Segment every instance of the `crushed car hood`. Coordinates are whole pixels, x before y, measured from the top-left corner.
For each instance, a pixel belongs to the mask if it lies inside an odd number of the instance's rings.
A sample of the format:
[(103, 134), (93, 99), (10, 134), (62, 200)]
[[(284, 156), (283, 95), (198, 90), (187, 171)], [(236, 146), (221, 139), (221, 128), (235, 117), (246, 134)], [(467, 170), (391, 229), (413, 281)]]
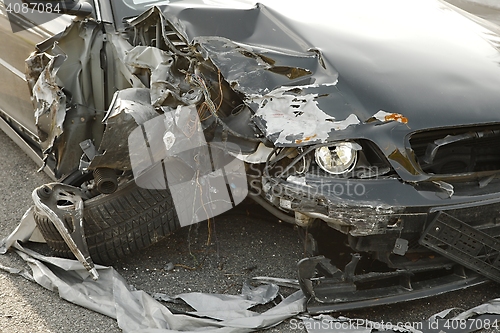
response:
[[(263, 0), (256, 4), (249, 1), (172, 1), (160, 9), (190, 43), (198, 45), (221, 71), (233, 88), (246, 96), (246, 101), (256, 112), (256, 123), (275, 144), (282, 145), (329, 141), (342, 138), (342, 131), (371, 121), (380, 110), (406, 120), (399, 128), (402, 135), (423, 129), (498, 122), (500, 75), (500, 36), (495, 26), (486, 27), (465, 17), (457, 8), (443, 2), (427, 0), (419, 1), (386, 0), (380, 1), (328, 1), (328, 7), (323, 10), (324, 2), (316, 0), (295, 2), (274, 0)], [(272, 118), (268, 113), (280, 108), (280, 103), (272, 104), (264, 111), (263, 102), (268, 103), (273, 96), (283, 99), (284, 95), (291, 95), (289, 102), (298, 101), (301, 116), (309, 111), (316, 120), (315, 136), (308, 135), (307, 130), (296, 137), (273, 132)], [(250, 55), (245, 54), (239, 47), (253, 51)], [(278, 114), (285, 118), (290, 115)]]

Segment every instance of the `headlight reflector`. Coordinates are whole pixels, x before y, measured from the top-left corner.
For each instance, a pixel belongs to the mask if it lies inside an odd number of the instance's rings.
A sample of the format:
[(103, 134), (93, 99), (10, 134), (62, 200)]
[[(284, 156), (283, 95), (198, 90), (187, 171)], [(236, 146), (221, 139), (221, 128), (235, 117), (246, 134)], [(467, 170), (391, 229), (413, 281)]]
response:
[(356, 164), (358, 155), (358, 151), (361, 147), (357, 144), (349, 142), (341, 142), (331, 146), (325, 146), (315, 149), (315, 159), (320, 168), (329, 173), (337, 175), (347, 173), (353, 170)]

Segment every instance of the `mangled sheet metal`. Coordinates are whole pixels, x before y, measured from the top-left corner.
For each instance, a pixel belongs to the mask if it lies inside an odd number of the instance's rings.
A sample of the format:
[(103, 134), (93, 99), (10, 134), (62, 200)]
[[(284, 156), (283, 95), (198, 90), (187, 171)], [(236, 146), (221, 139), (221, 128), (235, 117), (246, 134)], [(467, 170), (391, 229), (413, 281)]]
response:
[[(130, 170), (124, 142), (130, 131), (124, 130), (119, 136), (115, 129), (122, 124), (121, 116), (115, 114), (118, 107), (129, 108), (134, 104), (117, 106), (115, 97), (107, 111), (103, 109), (110, 99), (108, 86), (101, 92), (96, 87), (105, 82), (120, 93), (130, 88), (139, 90), (126, 92), (128, 100), (138, 99), (145, 108), (134, 113), (152, 114), (154, 108), (175, 109), (179, 106), (196, 105), (207, 136), (216, 141), (228, 141), (239, 145), (241, 151), (251, 155), (266, 138), (276, 146), (303, 146), (330, 141), (341, 132), (353, 126), (361, 124), (369, 118), (348, 102), (337, 86), (340, 78), (332, 63), (330, 47), (308, 42), (301, 36), (295, 36), (281, 25), (279, 14), (261, 4), (250, 8), (249, 12), (233, 11), (234, 15), (245, 16), (249, 26), (255, 21), (254, 33), (223, 30), (205, 31), (201, 37), (190, 30), (194, 27), (185, 24), (190, 13), (173, 4), (165, 7), (154, 7), (128, 22), (136, 31), (128, 39), (104, 32), (100, 25), (90, 20), (76, 22), (55, 40), (45, 42), (28, 62), (29, 80), (39, 91), (33, 90), (34, 101), (39, 105), (40, 131), (52, 135), (51, 140), (41, 136), (45, 150), (56, 158), (60, 176), (78, 167), (79, 160), (69, 147), (78, 152), (80, 142), (91, 139), (98, 150), (97, 158), (86, 165), (89, 169), (106, 168)], [(109, 47), (116, 61), (101, 65), (96, 59), (96, 52)], [(272, 44), (264, 30), (271, 27), (276, 33)], [(149, 107), (143, 97), (145, 92), (139, 89), (148, 89), (150, 96)], [(79, 40), (79, 46), (73, 49), (73, 39)], [(212, 12), (210, 8), (202, 6), (201, 13), (205, 10)], [(39, 87), (50, 83), (52, 89)], [(122, 143), (110, 142), (111, 137)], [(130, 126), (142, 124), (136, 120)], [(55, 69), (53, 62), (59, 58)], [(50, 72), (49, 80), (43, 79)], [(43, 96), (49, 93), (56, 97)], [(214, 121), (218, 126), (210, 126)]]
[[(261, 49), (247, 45), (238, 45), (222, 38), (206, 38), (196, 38), (195, 43), (201, 50), (205, 57), (211, 60), (234, 90), (245, 94), (244, 102), (251, 107), (255, 114), (252, 120), (266, 136), (276, 146), (302, 145), (325, 142), (329, 137), (332, 131), (345, 129), (349, 126), (361, 123), (355, 114), (351, 113), (344, 119), (336, 120), (334, 116), (326, 113), (320, 109), (318, 101), (325, 100), (332, 102), (332, 95), (337, 95), (337, 99), (343, 104), (335, 86), (337, 82), (338, 74), (329, 72), (324, 67), (320, 53), (314, 52), (284, 56), (271, 50)], [(290, 66), (296, 62), (297, 67)], [(287, 66), (280, 64), (285, 62)]]
[(56, 138), (62, 134), (66, 110), (66, 97), (57, 81), (56, 75), (59, 68), (66, 59), (64, 55), (49, 56), (45, 54), (38, 54), (27, 60), (27, 65), (31, 71), (29, 75), (29, 81), (33, 88), (33, 99), (36, 106), (35, 111), (35, 122), (38, 129), (38, 135), (40, 139), (44, 144), (44, 148), (46, 149), (52, 146)]
[(309, 144), (325, 142), (329, 137), (329, 133), (333, 130), (343, 130), (352, 125), (358, 125), (360, 122), (356, 115), (352, 114), (344, 120), (337, 121), (334, 117), (328, 115), (319, 109), (315, 100), (318, 96), (314, 94), (306, 95), (297, 95), (293, 93), (293, 89), (282, 87), (263, 96), (249, 98), (252, 103), (259, 103), (259, 108), (255, 116), (264, 127), (268, 137), (276, 145), (305, 144)]
[(99, 141), (102, 130), (101, 120), (104, 114), (104, 89), (102, 89), (103, 79), (99, 74), (99, 53), (102, 47), (102, 33), (100, 25), (92, 21), (76, 21), (63, 32), (39, 44), (37, 49), (26, 61), (27, 79), (32, 95), (32, 99), (35, 109), (35, 118), (41, 145), (46, 158), (50, 155), (55, 158), (57, 164), (53, 167), (58, 178), (68, 174), (76, 168), (81, 155), (78, 149), (78, 143), (90, 138)]
[[(243, 98), (234, 95), (237, 103), (245, 103), (254, 113), (252, 120), (260, 129), (276, 146), (309, 144), (327, 141), (331, 131), (344, 129), (351, 125), (360, 124), (359, 120), (344, 100), (336, 87), (338, 75), (332, 65), (325, 63), (322, 53), (313, 47), (307, 53), (297, 48), (280, 50), (269, 45), (243, 43), (239, 40), (226, 39), (227, 31), (220, 31), (209, 37), (191, 37), (177, 19), (170, 16), (168, 11), (163, 13), (157, 8), (153, 8), (129, 23), (140, 31), (145, 23), (155, 19), (161, 22), (165, 21), (164, 14), (177, 34), (192, 46), (189, 53), (182, 54), (191, 62), (186, 75), (201, 73), (208, 75), (207, 66), (215, 66), (215, 71), (220, 72), (219, 84), (221, 93), (225, 95), (227, 89), (243, 94)], [(200, 97), (200, 89), (191, 89), (190, 96), (181, 98), (178, 91), (183, 82), (172, 75), (171, 66), (176, 62), (165, 55), (158, 61), (159, 51), (150, 51), (142, 46), (138, 46), (128, 53), (127, 62), (138, 68), (148, 68), (151, 72), (151, 84), (152, 96), (163, 96), (151, 99), (154, 105), (165, 101), (165, 97), (174, 94), (175, 99), (183, 104), (199, 104)], [(338, 104), (336, 112), (339, 119), (322, 111), (321, 107), (332, 103)], [(251, 9), (253, 13), (267, 19), (265, 7), (260, 5)], [(228, 111), (221, 110), (221, 121), (225, 122), (224, 116)], [(178, 63), (179, 54), (174, 50), (169, 54), (175, 54)], [(342, 118), (343, 109), (351, 111)], [(165, 43), (169, 41), (168, 36), (164, 36)], [(215, 100), (213, 93), (209, 99)], [(147, 65), (142, 59), (148, 59)], [(205, 102), (210, 102), (205, 95)], [(206, 82), (214, 86), (214, 82)], [(152, 52), (158, 56), (151, 56)], [(229, 134), (236, 135), (234, 131)]]
[(106, 125), (106, 129), (103, 135), (102, 140), (97, 150), (97, 154), (93, 156), (89, 164), (88, 168), (94, 169), (98, 167), (122, 170), (131, 170), (129, 155), (129, 148), (127, 142), (128, 137), (138, 126), (151, 119), (155, 118), (158, 114), (151, 104), (150, 90), (145, 88), (129, 88), (117, 92), (114, 97), (109, 110), (103, 121)]

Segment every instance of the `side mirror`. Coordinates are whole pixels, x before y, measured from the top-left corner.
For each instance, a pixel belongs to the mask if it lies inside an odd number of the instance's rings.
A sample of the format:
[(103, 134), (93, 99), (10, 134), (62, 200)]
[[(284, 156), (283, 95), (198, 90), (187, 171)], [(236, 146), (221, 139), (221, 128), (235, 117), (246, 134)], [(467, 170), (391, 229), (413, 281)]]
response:
[(78, 0), (50, 1), (52, 0), (22, 0), (23, 3), (27, 4), (29, 8), (36, 10), (43, 11), (47, 8), (51, 8), (51, 11), (55, 13), (73, 15), (81, 17), (85, 17), (90, 15), (93, 11), (93, 8), (91, 4)]

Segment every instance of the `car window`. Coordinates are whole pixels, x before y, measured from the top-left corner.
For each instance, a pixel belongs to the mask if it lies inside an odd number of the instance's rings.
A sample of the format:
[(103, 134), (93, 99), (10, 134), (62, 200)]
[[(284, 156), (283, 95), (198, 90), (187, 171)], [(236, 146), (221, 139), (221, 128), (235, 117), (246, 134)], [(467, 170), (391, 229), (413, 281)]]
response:
[(140, 14), (150, 7), (153, 6), (159, 6), (167, 4), (172, 1), (166, 0), (123, 0), (121, 1), (112, 1), (110, 2), (112, 9), (115, 23), (118, 29), (122, 29), (125, 25), (124, 22), (126, 19), (134, 17)]
[[(109, 1), (112, 7), (115, 23), (118, 29), (125, 27), (124, 20), (139, 15), (152, 6), (162, 6), (178, 2), (185, 1), (187, 0), (123, 0), (119, 1)], [(246, 9), (250, 3), (255, 3), (259, 1), (245, 0), (188, 0), (194, 5), (203, 5), (226, 6), (238, 7), (242, 6)]]

